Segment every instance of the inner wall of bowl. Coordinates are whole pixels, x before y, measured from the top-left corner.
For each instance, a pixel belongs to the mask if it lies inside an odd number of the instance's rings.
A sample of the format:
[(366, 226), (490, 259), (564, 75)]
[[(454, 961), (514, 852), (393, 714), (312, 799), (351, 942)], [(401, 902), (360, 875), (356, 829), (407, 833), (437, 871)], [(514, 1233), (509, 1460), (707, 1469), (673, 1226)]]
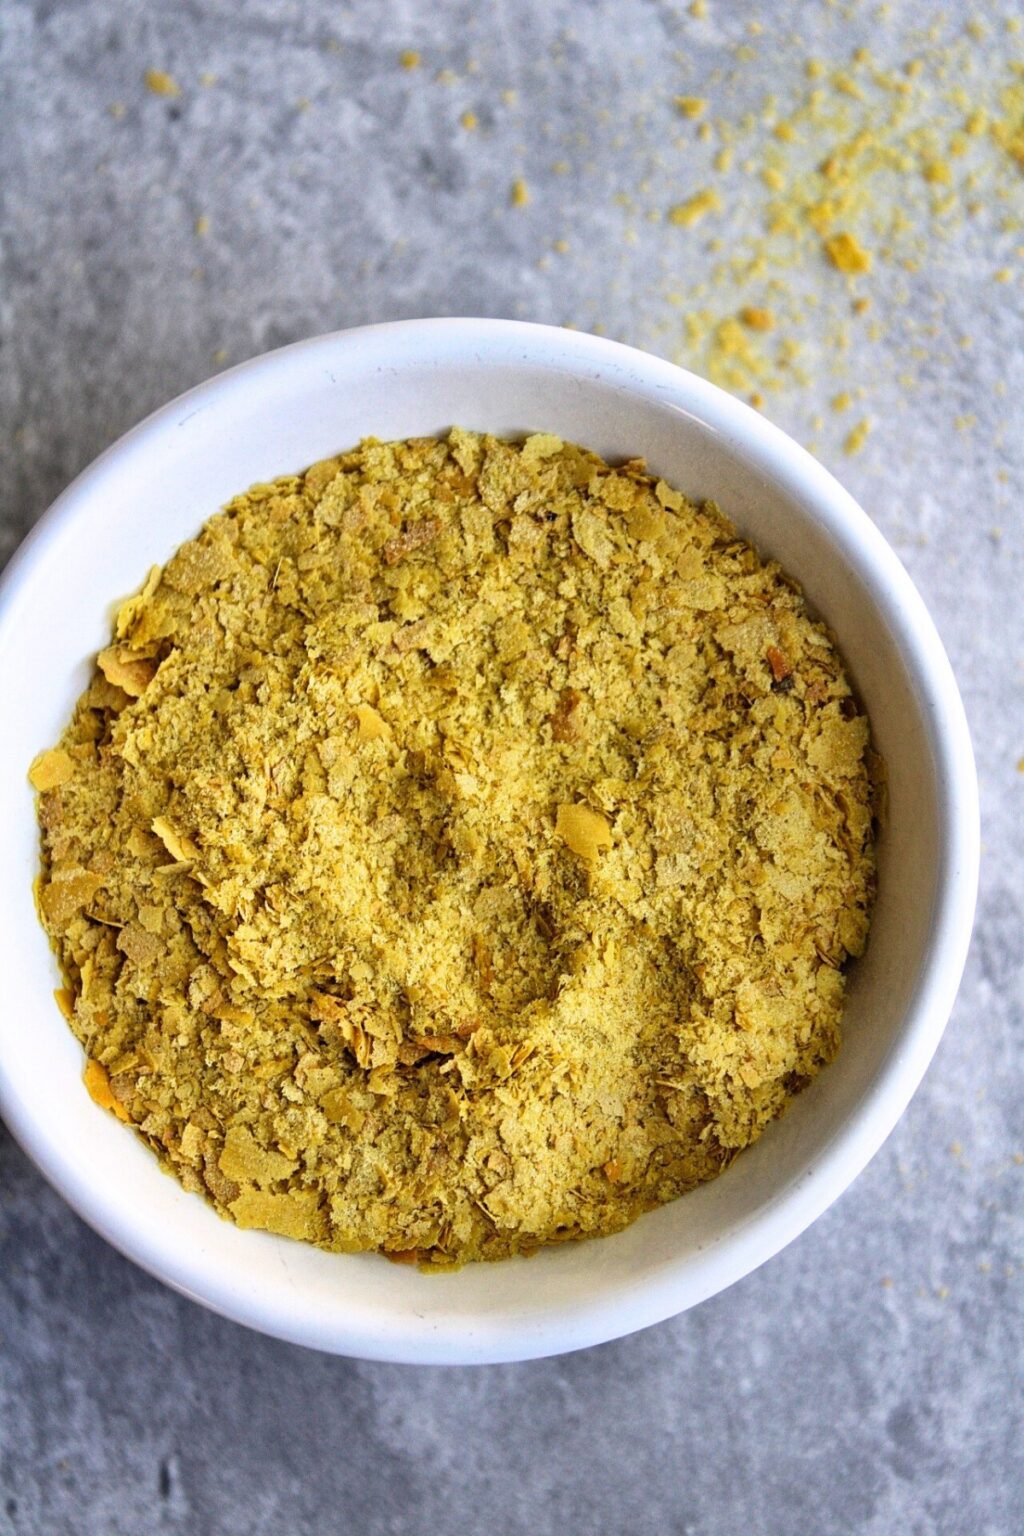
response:
[[(938, 861), (934, 775), (922, 711), (890, 629), (840, 533), (827, 528), (764, 459), (755, 465), (747, 445), (623, 365), (581, 374), (555, 359), (528, 359), (512, 341), (475, 359), (463, 341), (400, 357), (369, 335), (320, 341), (315, 367), (305, 347), (228, 375), (149, 423), (90, 471), (68, 497), (77, 515), (55, 523), (38, 541), (26, 579), (8, 609), (2, 638), (12, 730), (0, 769), (14, 877), (2, 885), (0, 912), (17, 964), (9, 967), (9, 999), (0, 1021), (8, 1100), (26, 1106), (15, 1127), (71, 1198), (114, 1241), (222, 1309), (237, 1312), (241, 1294), (251, 1319), (275, 1329), (290, 1297), (301, 1293), (304, 1317), (289, 1335), (329, 1347), (359, 1332), (385, 1352), (396, 1319), (421, 1332), (462, 1330), (468, 1354), (517, 1328), (524, 1353), (545, 1346), (549, 1315), (587, 1298), (606, 1301), (669, 1266), (692, 1270), (691, 1301), (715, 1288), (705, 1255), (812, 1171), (893, 1052), (927, 943)], [(441, 432), (453, 423), (503, 434), (550, 430), (613, 458), (644, 456), (652, 469), (694, 498), (713, 497), (747, 536), (795, 575), (837, 636), (889, 770), (890, 816), (881, 847), (880, 892), (868, 952), (852, 973), (841, 1055), (776, 1126), (721, 1179), (611, 1239), (546, 1251), (530, 1262), (474, 1267), (435, 1281), (368, 1256), (339, 1257), (221, 1223), (205, 1205), (159, 1173), (151, 1155), (89, 1101), (81, 1087), (81, 1053), (49, 997), (58, 977), (28, 896), (36, 865), (36, 835), (24, 772), (33, 754), (56, 738), (108, 632), (111, 601), (130, 592), (225, 500), (254, 481), (289, 472), (371, 435), (388, 438)], [(562, 1348), (575, 1341), (562, 1325)]]

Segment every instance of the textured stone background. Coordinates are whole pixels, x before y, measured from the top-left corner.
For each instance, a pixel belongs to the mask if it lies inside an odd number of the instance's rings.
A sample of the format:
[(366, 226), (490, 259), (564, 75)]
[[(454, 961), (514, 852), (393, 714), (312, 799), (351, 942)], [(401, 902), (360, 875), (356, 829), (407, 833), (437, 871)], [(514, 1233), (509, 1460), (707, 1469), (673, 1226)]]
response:
[[(1006, 1536), (1022, 1528), (1024, 1306), (1022, 1069), (1024, 592), (1024, 337), (1020, 279), (994, 285), (992, 267), (1013, 263), (1021, 237), (985, 213), (904, 283), (902, 319), (839, 357), (805, 352), (806, 377), (768, 399), (767, 412), (829, 461), (896, 545), (935, 614), (962, 684), (978, 753), (984, 808), (984, 861), (978, 929), (956, 1013), (925, 1084), (887, 1146), (836, 1208), (765, 1269), (680, 1320), (572, 1358), (463, 1372), (364, 1365), (310, 1354), (250, 1334), (175, 1297), (109, 1250), (51, 1193), (0, 1127), (0, 1531), (7, 1533), (384, 1533), (414, 1531), (741, 1533)], [(660, 0), (349, 3), (206, 0), (8, 0), (3, 9), (2, 553), (4, 557), (68, 479), (142, 415), (224, 364), (311, 333), (390, 317), (472, 312), (576, 323), (675, 355), (682, 339), (665, 290), (691, 280), (701, 242), (667, 243), (665, 227), (623, 212), (630, 199), (673, 202), (664, 102), (720, 65), (752, 19), (785, 16), (731, 100), (799, 75), (805, 51), (842, 59), (859, 42), (898, 64), (932, 21), (955, 33), (958, 7), (892, 4), (883, 30), (873, 5), (711, 3), (706, 23)], [(834, 390), (861, 383), (874, 427), (863, 455), (842, 456), (846, 419), (812, 420)], [(146, 67), (172, 70), (183, 94), (164, 100), (142, 87)], [(878, 268), (871, 284), (882, 316), (898, 284)], [(522, 173), (532, 192), (528, 208), (509, 207), (510, 180)], [(420, 70), (398, 68), (403, 48), (422, 51)]]

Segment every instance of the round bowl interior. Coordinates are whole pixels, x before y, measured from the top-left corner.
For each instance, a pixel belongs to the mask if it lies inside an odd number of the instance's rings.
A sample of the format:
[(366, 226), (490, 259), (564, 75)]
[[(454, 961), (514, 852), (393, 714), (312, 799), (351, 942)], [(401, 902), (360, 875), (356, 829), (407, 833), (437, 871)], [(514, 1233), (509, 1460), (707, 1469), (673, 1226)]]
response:
[[(0, 789), (7, 852), (0, 884), (0, 926), (7, 950), (5, 1004), (0, 1017), (0, 1109), (23, 1146), (79, 1213), (122, 1251), (179, 1290), (237, 1320), (304, 1345), (371, 1358), (428, 1362), (472, 1362), (526, 1358), (588, 1345), (661, 1320), (729, 1285), (792, 1239), (848, 1185), (890, 1131), (920, 1079), (948, 1017), (966, 953), (976, 886), (978, 846), (976, 788), (969, 737), (951, 671), (929, 617), (901, 565), (863, 512), (815, 461), (756, 413), (693, 376), (631, 349), (577, 333), (507, 322), (452, 320), (400, 323), (303, 342), (225, 373), (163, 409), (104, 454), (63, 495), (10, 565), (0, 600), (0, 667), (5, 733)], [(695, 498), (713, 497), (748, 537), (795, 575), (838, 639), (889, 770), (890, 813), (880, 846), (880, 890), (867, 953), (851, 972), (842, 1052), (780, 1120), (717, 1181), (647, 1216), (620, 1235), (433, 1278), (369, 1255), (338, 1256), (270, 1235), (234, 1229), (160, 1171), (154, 1156), (88, 1098), (81, 1081), (82, 1053), (51, 997), (60, 977), (31, 903), (38, 837), (26, 771), (33, 754), (56, 740), (106, 638), (113, 607), (227, 499), (251, 483), (301, 468), (370, 435), (387, 439), (444, 432), (452, 423), (505, 435), (545, 429), (612, 458), (645, 456), (651, 469)]]

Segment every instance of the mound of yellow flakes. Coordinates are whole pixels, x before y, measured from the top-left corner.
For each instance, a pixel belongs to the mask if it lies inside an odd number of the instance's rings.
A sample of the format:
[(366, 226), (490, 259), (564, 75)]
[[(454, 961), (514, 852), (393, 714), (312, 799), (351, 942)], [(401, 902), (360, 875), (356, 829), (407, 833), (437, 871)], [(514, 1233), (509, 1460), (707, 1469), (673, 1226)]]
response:
[(877, 764), (835, 646), (786, 576), (739, 538), (713, 504), (697, 507), (634, 461), (617, 468), (548, 434), (516, 444), (453, 429), (447, 441), (374, 442), (236, 498), (121, 607), (112, 638), (60, 744), (33, 764), (44, 850), (39, 906), (66, 977), (59, 999), (90, 1059), (85, 1082), (96, 1099), (135, 1127), (179, 1180), (237, 1222), (347, 1251), (371, 1249), (432, 1265), (501, 1257), (563, 1239), (607, 1233), (718, 1174), (837, 1050), (846, 958), (864, 949), (874, 882), (873, 797)]

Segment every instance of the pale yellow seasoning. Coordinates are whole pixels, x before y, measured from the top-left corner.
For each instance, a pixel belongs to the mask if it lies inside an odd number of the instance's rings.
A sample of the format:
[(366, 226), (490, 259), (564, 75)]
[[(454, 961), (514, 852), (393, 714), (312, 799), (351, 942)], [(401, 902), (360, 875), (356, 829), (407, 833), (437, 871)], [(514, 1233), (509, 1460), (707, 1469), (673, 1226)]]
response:
[(381, 1250), (399, 1261), (446, 1266), (612, 1231), (724, 1170), (838, 1050), (847, 958), (864, 950), (874, 887), (873, 805), (883, 777), (834, 643), (785, 574), (740, 538), (713, 504), (696, 505), (634, 460), (616, 468), (548, 433), (515, 444), (454, 429), (448, 438), (362, 446), (236, 497), (121, 606), (111, 638), (59, 744), (33, 762), (43, 849), (38, 907), (65, 974), (57, 1001), (86, 1052), (85, 1087), (100, 1106), (131, 1124), (180, 1182), (236, 1222), (339, 1250)]

